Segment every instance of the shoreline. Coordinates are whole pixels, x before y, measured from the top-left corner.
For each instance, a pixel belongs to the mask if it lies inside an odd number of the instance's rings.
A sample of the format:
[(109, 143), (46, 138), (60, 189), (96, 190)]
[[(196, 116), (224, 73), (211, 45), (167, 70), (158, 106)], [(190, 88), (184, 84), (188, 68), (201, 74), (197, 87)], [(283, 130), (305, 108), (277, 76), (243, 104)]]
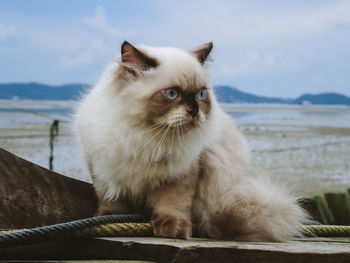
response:
[[(350, 153), (350, 107), (305, 107), (301, 106), (292, 109), (283, 105), (242, 105), (233, 105), (228, 112), (235, 120), (237, 125), (246, 138), (252, 152), (253, 173), (266, 174), (275, 181), (289, 182), (302, 196), (310, 196), (330, 191), (343, 191), (350, 186), (350, 164), (348, 160)], [(54, 142), (54, 171), (85, 181), (91, 181), (87, 171), (83, 166), (75, 139), (72, 134), (70, 124), (71, 116), (53, 110), (70, 106), (70, 110), (74, 105), (67, 103), (48, 102), (38, 105), (32, 102), (19, 105), (19, 101), (4, 104), (0, 99), (0, 109), (8, 107), (25, 109), (27, 111), (11, 112), (0, 111), (0, 147), (28, 160), (47, 168), (49, 163), (49, 131), (52, 121), (57, 118), (63, 120), (59, 125), (59, 135)], [(49, 109), (54, 112), (39, 117), (35, 109)]]

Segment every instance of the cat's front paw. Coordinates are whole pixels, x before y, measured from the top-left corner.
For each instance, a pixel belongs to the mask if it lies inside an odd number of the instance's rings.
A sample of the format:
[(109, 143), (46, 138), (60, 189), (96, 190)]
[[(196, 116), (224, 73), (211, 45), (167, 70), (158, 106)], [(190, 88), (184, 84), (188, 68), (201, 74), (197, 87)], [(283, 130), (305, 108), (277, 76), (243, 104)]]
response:
[(154, 235), (160, 237), (177, 238), (188, 239), (192, 234), (192, 228), (190, 219), (187, 219), (179, 216), (163, 213), (159, 213), (153, 212), (151, 220)]

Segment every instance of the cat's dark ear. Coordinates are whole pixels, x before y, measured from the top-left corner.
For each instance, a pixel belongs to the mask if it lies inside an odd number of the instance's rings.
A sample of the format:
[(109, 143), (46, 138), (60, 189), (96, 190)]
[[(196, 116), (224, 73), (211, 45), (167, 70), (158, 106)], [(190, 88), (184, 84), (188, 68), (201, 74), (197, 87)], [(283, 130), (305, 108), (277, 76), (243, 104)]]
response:
[(136, 74), (136, 72), (132, 69), (144, 71), (158, 66), (158, 63), (156, 59), (150, 57), (141, 51), (136, 48), (128, 42), (124, 41), (121, 47), (121, 59), (122, 61), (125, 65), (130, 73)]
[(208, 43), (201, 45), (189, 51), (199, 60), (199, 61), (202, 65), (206, 61), (213, 47), (213, 43), (212, 42), (208, 42)]

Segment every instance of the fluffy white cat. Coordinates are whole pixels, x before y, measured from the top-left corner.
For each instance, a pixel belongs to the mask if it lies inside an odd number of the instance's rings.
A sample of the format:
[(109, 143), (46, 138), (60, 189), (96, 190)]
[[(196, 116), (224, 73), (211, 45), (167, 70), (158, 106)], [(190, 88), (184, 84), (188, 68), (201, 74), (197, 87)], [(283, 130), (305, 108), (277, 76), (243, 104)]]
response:
[(150, 216), (155, 236), (189, 238), (192, 234), (192, 223), (197, 221), (203, 234), (211, 238), (259, 241), (277, 241), (286, 240), (301, 234), (303, 220), (307, 217), (297, 204), (296, 199), (283, 188), (273, 185), (268, 179), (257, 179), (249, 174), (249, 152), (246, 142), (236, 128), (233, 120), (223, 112), (216, 100), (210, 83), (206, 61), (214, 45), (210, 42), (189, 51), (177, 48), (165, 48), (142, 46), (137, 48), (125, 41), (121, 48), (121, 58), (110, 64), (99, 81), (83, 99), (76, 113), (75, 126), (99, 201), (99, 208), (96, 215), (119, 213), (143, 213)]

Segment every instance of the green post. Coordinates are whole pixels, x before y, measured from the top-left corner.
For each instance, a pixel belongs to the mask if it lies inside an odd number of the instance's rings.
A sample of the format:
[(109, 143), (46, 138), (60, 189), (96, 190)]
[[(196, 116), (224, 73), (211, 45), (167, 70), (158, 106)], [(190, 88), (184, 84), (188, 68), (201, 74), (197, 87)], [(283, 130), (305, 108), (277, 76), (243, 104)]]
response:
[(50, 145), (50, 149), (49, 166), (50, 170), (53, 170), (53, 163), (54, 155), (53, 157), (54, 140), (56, 136), (57, 138), (59, 131), (59, 120), (57, 120), (55, 119), (51, 125), (50, 128), (50, 142), (49, 140)]
[(303, 198), (299, 199), (299, 202), (302, 208), (306, 210), (311, 217), (312, 220), (315, 220), (323, 224), (329, 224), (329, 222), (322, 209), (322, 206), (320, 206), (319, 198), (314, 198), (316, 197), (312, 198)]
[(334, 223), (338, 225), (350, 225), (350, 201), (347, 193), (327, 193), (324, 195), (327, 202), (329, 208), (332, 212), (334, 219)]
[(322, 217), (324, 222), (322, 223), (332, 225), (334, 224), (334, 218), (332, 213), (327, 205), (327, 204), (322, 196), (314, 196), (313, 199), (316, 203), (318, 211), (320, 211), (321, 217)]

